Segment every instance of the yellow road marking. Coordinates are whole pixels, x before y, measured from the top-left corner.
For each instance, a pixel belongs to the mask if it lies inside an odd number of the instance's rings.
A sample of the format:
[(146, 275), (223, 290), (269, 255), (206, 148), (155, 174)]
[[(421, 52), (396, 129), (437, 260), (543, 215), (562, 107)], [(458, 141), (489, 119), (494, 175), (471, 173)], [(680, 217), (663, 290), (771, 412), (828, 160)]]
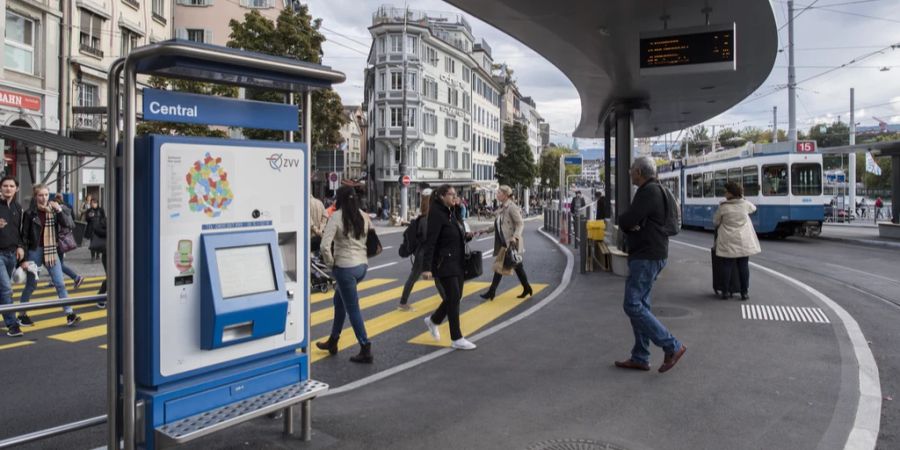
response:
[[(35, 326), (31, 327), (23, 326), (22, 331), (26, 333), (57, 327), (63, 327), (66, 325), (67, 321), (65, 316), (35, 322)], [(107, 315), (105, 310), (104, 310), (81, 314), (80, 315), (82, 319), (79, 324), (83, 325), (84, 322), (90, 320), (103, 318)]]
[[(28, 312), (29, 317), (37, 317), (60, 312), (62, 307), (54, 307), (50, 308), (34, 310)], [(69, 296), (72, 298), (78, 298), (92, 296), (96, 295), (96, 293), (77, 293), (79, 294)], [(80, 310), (91, 307), (96, 307), (95, 304), (85, 305), (73, 306), (73, 310)], [(39, 301), (48, 299), (32, 299)]]
[(25, 346), (27, 346), (36, 343), (33, 341), (22, 341), (10, 344), (0, 345), (0, 350), (4, 350), (9, 349)]
[[(375, 278), (370, 280), (365, 280), (357, 284), (357, 290), (361, 291), (388, 284), (398, 280), (394, 279)], [(334, 294), (333, 289), (325, 293), (315, 293), (310, 296), (310, 304), (314, 304), (320, 302), (332, 299)]]
[[(460, 315), (460, 327), (463, 335), (468, 336), (495, 320), (515, 307), (522, 304), (524, 300), (516, 298), (521, 288), (516, 287), (505, 292), (491, 301), (486, 301)], [(439, 326), (441, 333), (441, 340), (437, 343), (427, 331), (408, 341), (410, 343), (445, 347), (449, 347), (451, 342), (448, 322), (446, 321)], [(548, 286), (546, 284), (531, 284), (535, 295)]]
[(73, 343), (106, 335), (107, 329), (107, 324), (78, 329), (74, 331), (66, 332), (53, 335), (50, 335), (49, 338), (66, 342)]
[[(436, 294), (413, 304), (414, 311), (393, 311), (366, 321), (367, 336), (371, 338), (408, 322), (429, 314), (440, 304), (441, 300), (440, 296)], [(358, 345), (351, 326), (343, 330), (338, 343), (339, 351)], [(478, 292), (491, 284), (487, 282), (469, 282), (464, 284), (463, 298)], [(310, 346), (311, 352), (309, 361), (314, 362), (330, 355), (328, 352), (315, 347), (314, 342), (327, 339), (326, 336), (312, 342)]]
[[(403, 287), (398, 287), (392, 289), (368, 296), (360, 298), (360, 309), (362, 310), (393, 300), (399, 300), (402, 294)], [(334, 306), (311, 313), (310, 326), (315, 326), (330, 321), (334, 318)], [(434, 286), (434, 281), (419, 281), (412, 287), (411, 294)]]
[[(84, 277), (84, 283), (93, 282), (101, 282), (107, 278), (104, 276), (98, 276), (96, 277)], [(41, 277), (38, 281), (39, 286), (43, 284), (48, 283), (49, 278), (46, 274), (46, 270), (42, 271), (43, 275)], [(21, 291), (24, 287), (26, 283), (19, 283), (13, 285), (14, 292)], [(74, 281), (70, 279), (66, 276), (65, 284), (68, 286), (74, 285)]]
[(106, 350), (108, 347), (108, 345), (106, 344), (102, 344), (104, 345), (100, 345), (99, 348)]
[[(51, 294), (45, 298), (55, 298), (56, 294), (56, 290), (55, 287), (45, 288), (35, 289), (32, 293), (32, 299), (45, 297), (45, 294)], [(94, 288), (98, 289), (103, 282), (91, 282), (93, 283), (84, 282), (77, 290), (82, 290), (90, 288)], [(22, 293), (21, 291), (13, 291), (13, 298), (20, 297)], [(75, 290), (73, 286), (66, 286), (66, 291), (71, 291)]]

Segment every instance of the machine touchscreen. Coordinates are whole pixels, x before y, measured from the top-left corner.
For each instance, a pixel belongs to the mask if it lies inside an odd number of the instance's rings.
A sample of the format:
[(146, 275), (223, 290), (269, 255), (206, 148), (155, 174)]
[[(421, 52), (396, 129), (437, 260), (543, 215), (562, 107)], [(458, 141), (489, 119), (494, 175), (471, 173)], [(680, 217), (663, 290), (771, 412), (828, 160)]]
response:
[(276, 279), (273, 266), (270, 244), (224, 248), (217, 248), (215, 252), (219, 275), (221, 295), (223, 299), (230, 299), (250, 295), (277, 291)]

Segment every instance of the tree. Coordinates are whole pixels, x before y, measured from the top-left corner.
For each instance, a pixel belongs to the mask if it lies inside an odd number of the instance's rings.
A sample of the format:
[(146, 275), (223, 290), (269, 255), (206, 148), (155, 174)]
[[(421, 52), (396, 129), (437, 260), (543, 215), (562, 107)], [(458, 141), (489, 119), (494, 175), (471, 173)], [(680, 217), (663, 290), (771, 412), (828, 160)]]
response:
[(688, 133), (688, 138), (682, 142), (680, 149), (681, 155), (690, 156), (701, 155), (711, 150), (711, 141), (706, 127), (701, 125), (701, 126), (690, 129)]
[[(254, 10), (246, 14), (243, 22), (232, 19), (229, 24), (232, 30), (228, 47), (286, 57), (317, 64), (321, 63), (323, 42), (327, 39), (319, 32), (322, 20), (312, 18), (306, 5), (300, 5), (296, 10), (289, 8), (284, 9), (274, 22)], [(343, 107), (340, 97), (334, 90), (314, 90), (312, 97), (312, 140), (311, 147), (316, 150), (323, 149), (331, 149), (341, 144), (340, 128), (347, 120), (343, 114)], [(284, 103), (283, 93), (256, 89), (247, 89), (246, 98), (257, 100)], [(253, 139), (275, 140), (281, 139), (283, 133), (269, 130), (245, 129), (244, 135)], [(295, 95), (294, 100), (298, 105), (303, 96)]]
[(511, 125), (504, 125), (504, 134), (505, 150), (498, 158), (495, 164), (496, 176), (500, 184), (518, 187), (532, 187), (537, 172), (531, 149), (527, 142), (527, 130), (523, 124), (517, 122)]
[(746, 141), (738, 132), (730, 128), (726, 128), (720, 132), (717, 136), (717, 140), (720, 147), (725, 148), (734, 148), (743, 145)]
[[(562, 155), (576, 154), (568, 148), (560, 147), (554, 145), (544, 151), (541, 157), (538, 170), (541, 180), (541, 187), (546, 188), (555, 189), (559, 187), (559, 162)], [(571, 167), (566, 167), (566, 175), (575, 174), (577, 168)]]
[[(137, 127), (137, 135), (150, 134), (175, 135), (192, 136), (213, 137), (226, 138), (228, 133), (222, 128), (212, 128), (208, 125), (173, 122), (143, 121)], [(190, 80), (172, 79), (153, 76), (148, 80), (148, 84), (155, 89), (171, 89), (175, 91), (198, 94), (231, 97), (236, 97), (238, 90), (234, 87)]]

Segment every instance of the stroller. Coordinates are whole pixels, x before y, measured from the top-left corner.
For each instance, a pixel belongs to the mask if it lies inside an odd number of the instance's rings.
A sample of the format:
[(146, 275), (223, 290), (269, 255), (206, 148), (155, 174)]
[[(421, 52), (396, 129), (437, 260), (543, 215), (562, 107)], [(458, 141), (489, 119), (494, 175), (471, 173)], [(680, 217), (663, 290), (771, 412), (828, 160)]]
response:
[(329, 267), (323, 262), (319, 251), (319, 247), (315, 241), (319, 240), (317, 236), (313, 238), (310, 265), (310, 291), (318, 290), (323, 293), (328, 292), (333, 286), (336, 280), (331, 276)]

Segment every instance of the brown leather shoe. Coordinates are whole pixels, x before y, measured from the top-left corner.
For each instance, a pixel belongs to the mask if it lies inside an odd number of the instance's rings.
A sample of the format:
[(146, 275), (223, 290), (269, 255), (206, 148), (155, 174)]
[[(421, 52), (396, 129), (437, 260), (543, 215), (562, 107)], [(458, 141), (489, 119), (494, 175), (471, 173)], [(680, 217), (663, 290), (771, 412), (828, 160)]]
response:
[(683, 355), (686, 351), (686, 345), (682, 344), (680, 349), (676, 352), (671, 354), (667, 354), (664, 359), (664, 363), (660, 366), (659, 371), (661, 374), (673, 368)]
[(629, 369), (645, 371), (649, 371), (651, 367), (649, 366), (651, 365), (638, 362), (631, 359), (621, 361), (615, 361), (614, 363), (616, 367), (625, 369)]

